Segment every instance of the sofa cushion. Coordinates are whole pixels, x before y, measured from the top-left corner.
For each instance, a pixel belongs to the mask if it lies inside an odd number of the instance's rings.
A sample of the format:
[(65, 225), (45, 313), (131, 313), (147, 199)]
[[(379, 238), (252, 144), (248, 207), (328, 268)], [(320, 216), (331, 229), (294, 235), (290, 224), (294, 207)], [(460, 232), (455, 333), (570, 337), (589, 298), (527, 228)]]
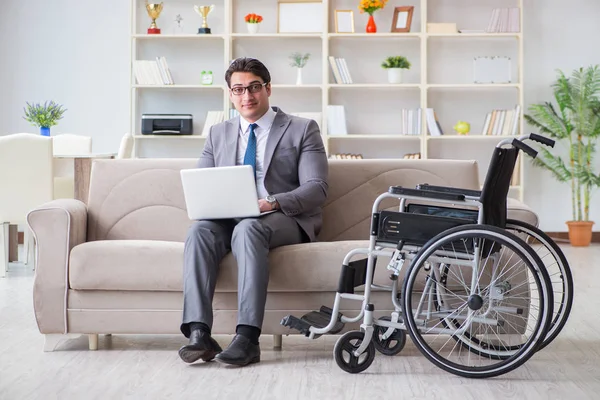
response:
[[(70, 258), (69, 278), (71, 290), (123, 290), (146, 291), (182, 291), (182, 273), (184, 243), (176, 242), (133, 240), (121, 241), (117, 240), (86, 242), (73, 248)], [(280, 247), (271, 251), (269, 262), (276, 267), (270, 270), (269, 292), (287, 292), (336, 291), (340, 274), (341, 263), (348, 252), (356, 247), (368, 247), (368, 240), (361, 241), (346, 241), (333, 243), (319, 242)], [(216, 292), (237, 292), (237, 267), (234, 258), (230, 252), (221, 263)], [(378, 269), (382, 279), (387, 279), (388, 275), (384, 266)]]

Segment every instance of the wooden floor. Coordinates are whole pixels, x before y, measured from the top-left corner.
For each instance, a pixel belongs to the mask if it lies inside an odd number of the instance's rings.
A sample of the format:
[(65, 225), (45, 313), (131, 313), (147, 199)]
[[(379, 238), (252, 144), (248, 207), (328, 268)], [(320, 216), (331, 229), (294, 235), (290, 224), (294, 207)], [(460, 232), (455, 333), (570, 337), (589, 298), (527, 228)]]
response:
[[(43, 353), (43, 336), (38, 332), (32, 309), (32, 272), (17, 264), (12, 264), (6, 279), (0, 279), (0, 399), (171, 399), (198, 398), (207, 399), (381, 399), (386, 398), (409, 399), (600, 399), (600, 245), (587, 248), (563, 247), (573, 269), (575, 282), (575, 299), (572, 314), (566, 328), (553, 344), (537, 354), (522, 367), (501, 377), (484, 380), (473, 380), (457, 377), (437, 368), (423, 357), (410, 342), (399, 356), (389, 357), (378, 354), (370, 368), (361, 374), (351, 375), (340, 370), (333, 359), (332, 351), (337, 337), (327, 336), (314, 340), (297, 336), (283, 337), (283, 351), (275, 351), (271, 349), (272, 337), (261, 337), (262, 362), (246, 368), (229, 368), (216, 363), (186, 365), (177, 357), (177, 349), (187, 341), (181, 336), (126, 336), (100, 337), (98, 351), (87, 351), (87, 337), (67, 340), (53, 353)], [(216, 336), (217, 341), (224, 347), (230, 342), (230, 336)]]

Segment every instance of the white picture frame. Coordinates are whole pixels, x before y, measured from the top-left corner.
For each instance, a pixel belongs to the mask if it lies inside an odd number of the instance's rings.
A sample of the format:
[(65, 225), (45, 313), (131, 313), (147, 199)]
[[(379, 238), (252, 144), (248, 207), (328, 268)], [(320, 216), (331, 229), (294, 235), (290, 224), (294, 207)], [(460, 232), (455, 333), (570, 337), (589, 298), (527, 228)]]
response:
[(322, 33), (323, 29), (324, 7), (322, 2), (318, 0), (278, 0), (277, 33)]
[(335, 10), (335, 29), (336, 33), (355, 33), (354, 24), (354, 19), (353, 10)]

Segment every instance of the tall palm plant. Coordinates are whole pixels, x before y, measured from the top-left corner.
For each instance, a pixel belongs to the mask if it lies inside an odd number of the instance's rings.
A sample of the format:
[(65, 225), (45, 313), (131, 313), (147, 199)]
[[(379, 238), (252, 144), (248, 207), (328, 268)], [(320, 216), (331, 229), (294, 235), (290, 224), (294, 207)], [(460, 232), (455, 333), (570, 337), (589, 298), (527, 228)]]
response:
[(549, 102), (529, 106), (530, 115), (523, 115), (527, 122), (538, 129), (543, 134), (568, 143), (569, 154), (568, 159), (551, 153), (544, 148), (540, 148), (540, 156), (533, 161), (534, 165), (542, 167), (550, 171), (559, 181), (564, 182), (570, 181), (572, 196), (572, 207), (573, 221), (589, 221), (589, 208), (591, 192), (594, 187), (600, 186), (600, 174), (595, 174), (593, 163), (597, 143), (600, 136), (600, 66), (596, 65), (572, 71), (570, 78), (559, 70), (557, 81), (552, 85), (556, 106)]

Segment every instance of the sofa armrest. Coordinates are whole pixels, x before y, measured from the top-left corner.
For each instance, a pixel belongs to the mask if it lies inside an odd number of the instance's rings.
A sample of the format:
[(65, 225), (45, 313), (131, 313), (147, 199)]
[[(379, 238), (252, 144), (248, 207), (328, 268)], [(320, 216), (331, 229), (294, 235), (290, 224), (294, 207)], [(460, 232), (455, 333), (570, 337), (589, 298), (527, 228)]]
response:
[(539, 218), (537, 214), (529, 207), (525, 204), (513, 198), (508, 197), (507, 202), (507, 218), (510, 219), (522, 221), (539, 228)]
[(27, 216), (27, 224), (33, 233), (36, 244), (35, 262), (36, 268), (33, 290), (35, 316), (40, 332), (45, 334), (56, 333), (67, 333), (66, 307), (68, 284), (68, 265), (70, 252), (73, 247), (86, 241), (87, 223), (87, 207), (82, 201), (71, 199), (59, 199), (44, 204), (29, 212)]

